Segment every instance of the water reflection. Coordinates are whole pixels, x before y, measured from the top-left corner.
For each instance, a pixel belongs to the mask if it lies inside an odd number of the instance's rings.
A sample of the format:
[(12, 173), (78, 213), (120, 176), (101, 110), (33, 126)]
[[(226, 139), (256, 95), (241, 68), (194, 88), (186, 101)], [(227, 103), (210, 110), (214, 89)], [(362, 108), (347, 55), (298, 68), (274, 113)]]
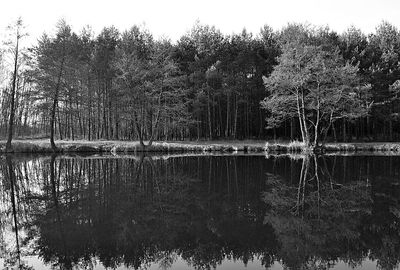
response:
[(360, 266), (364, 260), (373, 260), (380, 269), (396, 269), (400, 260), (399, 195), (399, 157), (319, 157), (298, 156), (291, 158), (245, 156), (139, 157), (52, 157), (19, 157), (7, 156), (0, 161), (1, 185), (1, 220), (0, 257), (5, 259), (5, 266), (26, 269), (33, 265), (25, 258), (38, 257), (43, 264), (63, 269), (81, 268), (92, 269), (101, 266), (112, 268), (123, 266), (137, 269), (150, 267), (156, 264), (165, 270), (182, 262), (195, 269), (211, 269), (226, 261), (241, 262), (239, 268), (253, 260), (265, 269), (279, 262), (287, 269), (327, 269), (339, 263)]
[(269, 206), (264, 221), (272, 225), (281, 246), (278, 255), (289, 269), (328, 269), (342, 260), (353, 267), (360, 266), (362, 261), (366, 259), (376, 260), (377, 268), (382, 269), (397, 269), (400, 259), (399, 194), (399, 170), (392, 165), (399, 161), (398, 157), (311, 157), (305, 156), (297, 163), (300, 168), (299, 179), (297, 184), (287, 178), (274, 174), (269, 174), (264, 200)]

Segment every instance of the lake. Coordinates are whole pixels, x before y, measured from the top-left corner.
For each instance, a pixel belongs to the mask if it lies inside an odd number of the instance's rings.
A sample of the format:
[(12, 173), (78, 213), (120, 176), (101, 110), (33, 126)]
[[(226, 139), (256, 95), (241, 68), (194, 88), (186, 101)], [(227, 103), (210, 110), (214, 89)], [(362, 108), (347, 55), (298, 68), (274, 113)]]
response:
[(256, 269), (398, 269), (400, 257), (400, 156), (349, 155), (315, 156), (216, 155), (183, 155), (162, 156), (101, 156), (35, 156), (13, 155), (0, 157), (0, 220), (1, 224), (0, 245), (0, 268), (40, 269)]

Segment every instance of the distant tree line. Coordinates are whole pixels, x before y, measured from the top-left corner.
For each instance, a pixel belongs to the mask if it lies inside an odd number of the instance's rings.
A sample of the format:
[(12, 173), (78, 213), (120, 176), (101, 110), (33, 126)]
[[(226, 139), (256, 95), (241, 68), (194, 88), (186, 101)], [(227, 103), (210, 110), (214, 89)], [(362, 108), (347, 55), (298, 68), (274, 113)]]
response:
[[(64, 20), (59, 21), (54, 35), (43, 34), (31, 48), (24, 46), (22, 23), (20, 19), (11, 29), (11, 38), (1, 55), (0, 132), (2, 137), (48, 137), (62, 139), (99, 139), (140, 140), (143, 145), (155, 140), (212, 139), (302, 139), (314, 144), (326, 139), (338, 141), (361, 140), (398, 140), (400, 133), (399, 125), (400, 55), (400, 31), (394, 26), (383, 21), (373, 34), (366, 35), (353, 26), (340, 35), (327, 27), (316, 27), (303, 24), (289, 24), (278, 32), (265, 25), (256, 36), (244, 30), (237, 34), (225, 35), (213, 26), (197, 23), (175, 43), (165, 39), (155, 39), (147, 29), (137, 26), (123, 32), (113, 27), (106, 27), (96, 37), (88, 26), (76, 34)], [(7, 68), (7, 60), (12, 53), (12, 68)]]

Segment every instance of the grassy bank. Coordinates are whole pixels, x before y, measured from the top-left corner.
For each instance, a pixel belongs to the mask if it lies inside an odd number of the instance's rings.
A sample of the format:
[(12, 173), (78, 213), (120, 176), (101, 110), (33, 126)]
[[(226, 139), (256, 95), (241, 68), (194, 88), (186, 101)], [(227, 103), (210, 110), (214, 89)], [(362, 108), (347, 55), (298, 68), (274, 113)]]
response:
[[(327, 143), (323, 145), (320, 149), (317, 149), (318, 152), (326, 153), (341, 152), (400, 152), (400, 142), (363, 142), (355, 142), (353, 143)], [(267, 142), (265, 147), (267, 151), (274, 152), (279, 152), (296, 153), (305, 151), (305, 147), (303, 143), (299, 142), (279, 143), (271, 143)]]
[[(87, 141), (79, 140), (77, 141), (55, 141), (59, 152), (63, 153), (74, 152), (121, 153), (161, 152), (165, 153), (176, 152), (233, 152), (237, 151), (250, 152), (265, 152), (265, 142), (261, 141), (227, 141), (181, 142), (155, 142), (150, 146), (142, 147), (139, 142), (115, 141)], [(16, 140), (12, 142), (13, 153), (49, 153), (53, 152), (48, 140)], [(0, 153), (5, 153), (5, 141), (0, 141)]]
[[(65, 153), (73, 152), (104, 153), (134, 153), (149, 152), (172, 153), (176, 152), (187, 153), (200, 153), (215, 152), (224, 153), (237, 151), (247, 153), (271, 152), (288, 153), (298, 153), (304, 151), (304, 144), (297, 142), (269, 142), (249, 140), (245, 141), (194, 141), (190, 142), (186, 141), (176, 142), (154, 142), (153, 145), (143, 148), (138, 142), (116, 141), (90, 141), (78, 140), (76, 141), (56, 141), (58, 152)], [(323, 152), (400, 152), (400, 143), (384, 143), (378, 142), (376, 143), (329, 143), (324, 145)], [(49, 153), (53, 152), (50, 145), (49, 140), (17, 140), (13, 141), (13, 152), (18, 153)], [(0, 153), (5, 153), (5, 141), (0, 141)]]

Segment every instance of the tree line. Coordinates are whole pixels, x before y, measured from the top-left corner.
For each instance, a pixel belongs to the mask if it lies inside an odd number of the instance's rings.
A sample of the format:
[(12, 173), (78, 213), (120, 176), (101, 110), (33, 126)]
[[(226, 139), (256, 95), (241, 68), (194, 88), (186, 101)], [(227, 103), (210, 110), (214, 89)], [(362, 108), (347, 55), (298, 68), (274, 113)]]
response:
[(147, 28), (136, 26), (122, 32), (114, 27), (106, 27), (96, 36), (89, 26), (76, 33), (63, 19), (59, 21), (54, 34), (43, 34), (33, 46), (24, 46), (24, 33), (22, 20), (18, 20), (10, 29), (10, 40), (2, 51), (0, 109), (0, 135), (10, 142), (13, 137), (50, 137), (53, 147), (55, 139), (120, 140), (139, 140), (143, 146), (156, 140), (215, 139), (301, 139), (313, 145), (323, 140), (345, 141), (354, 140), (398, 140), (400, 72), (400, 32), (394, 25), (384, 22), (377, 26), (375, 33), (365, 34), (354, 26), (340, 34), (326, 27), (320, 27), (303, 24), (290, 24), (277, 31), (266, 25), (255, 35), (244, 30), (240, 33), (225, 35), (215, 27), (196, 22), (193, 27), (176, 42), (163, 38), (156, 39)]

